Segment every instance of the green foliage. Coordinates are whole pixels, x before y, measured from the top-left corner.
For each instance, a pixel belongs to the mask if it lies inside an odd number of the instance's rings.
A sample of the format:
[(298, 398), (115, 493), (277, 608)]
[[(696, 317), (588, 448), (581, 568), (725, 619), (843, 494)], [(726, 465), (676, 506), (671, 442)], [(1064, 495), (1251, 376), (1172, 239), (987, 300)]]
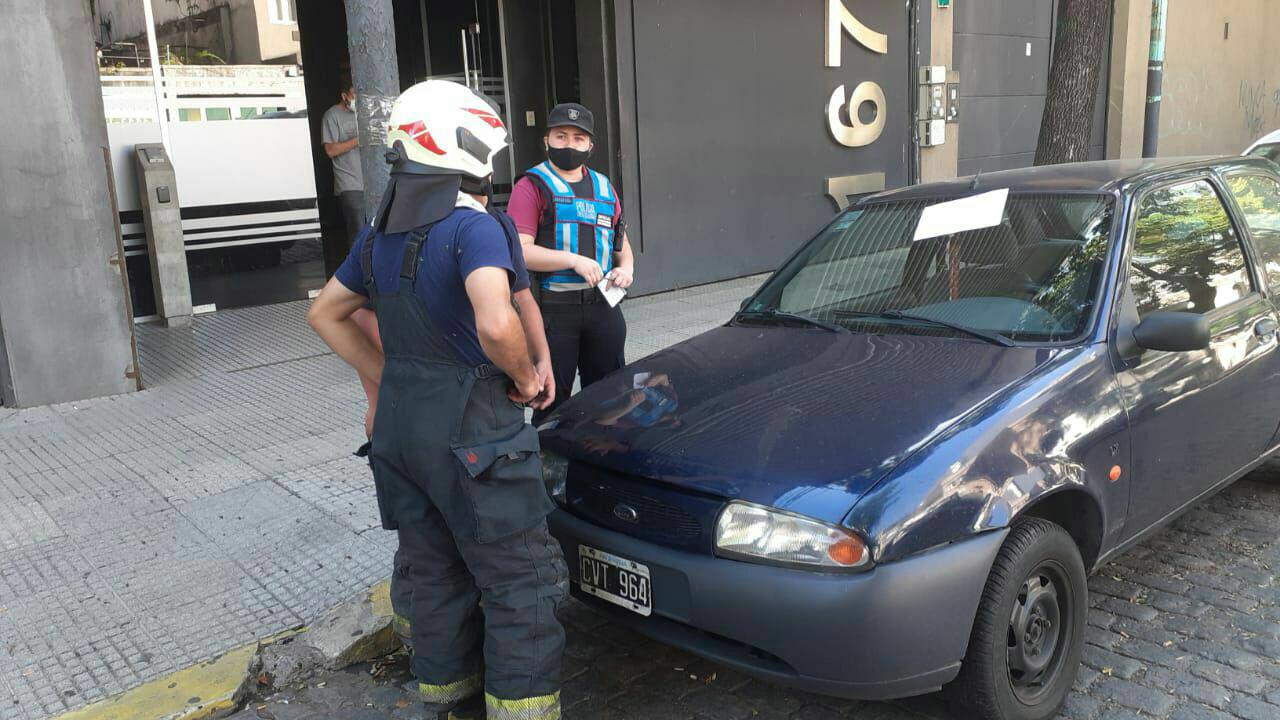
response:
[(1209, 281), (1240, 271), (1243, 266), (1243, 256), (1224, 207), (1213, 189), (1206, 181), (1199, 182), (1158, 190), (1146, 196), (1139, 209), (1132, 261), (1131, 283), (1141, 314), (1163, 309), (1191, 310), (1203, 313), (1215, 308), (1217, 290)]
[(179, 65), (227, 65), (226, 61), (217, 55), (205, 49), (176, 47), (171, 47), (168, 64)]
[(1243, 175), (1229, 178), (1227, 182), (1232, 194), (1240, 206), (1252, 236), (1254, 246), (1267, 275), (1269, 284), (1273, 289), (1280, 288), (1280, 189), (1274, 180), (1260, 175)]
[(1046, 282), (1046, 286), (1036, 297), (1033, 302), (1064, 322), (1073, 322), (1080, 315), (1082, 302), (1091, 302), (1090, 288), (1080, 288), (1081, 283), (1092, 281), (1105, 260), (1112, 213), (1109, 205), (1101, 206), (1097, 215), (1081, 234), (1085, 239), (1080, 249), (1069, 256), (1058, 268), (1054, 276)]

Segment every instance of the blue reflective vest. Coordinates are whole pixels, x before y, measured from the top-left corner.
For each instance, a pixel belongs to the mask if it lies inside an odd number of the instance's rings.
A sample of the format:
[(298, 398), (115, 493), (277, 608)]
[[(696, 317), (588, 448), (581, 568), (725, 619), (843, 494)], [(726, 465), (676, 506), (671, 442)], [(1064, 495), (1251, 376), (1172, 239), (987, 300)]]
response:
[[(528, 175), (547, 192), (552, 202), (552, 228), (550, 233), (539, 232), (536, 244), (553, 249), (594, 258), (606, 274), (613, 268), (615, 210), (616, 193), (606, 176), (589, 168), (584, 168), (592, 180), (593, 197), (577, 197), (572, 186), (558, 175), (547, 161), (527, 171)], [(556, 285), (586, 287), (584, 279), (571, 269), (542, 275), (541, 286), (543, 290), (553, 290)]]

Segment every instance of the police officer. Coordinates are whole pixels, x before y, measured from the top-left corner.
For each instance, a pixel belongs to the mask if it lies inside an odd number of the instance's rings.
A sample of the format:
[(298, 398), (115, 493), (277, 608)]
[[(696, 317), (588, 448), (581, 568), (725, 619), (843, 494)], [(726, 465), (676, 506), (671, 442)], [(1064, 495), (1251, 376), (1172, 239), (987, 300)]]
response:
[[(558, 543), (549, 536), (544, 516), (553, 508), (542, 480), (536, 431), (525, 423), (522, 404), (548, 405), (551, 387), (530, 357), (530, 344), (511, 299), (521, 270), (511, 250), (512, 230), (485, 211), (495, 154), (508, 143), (506, 128), (488, 103), (463, 85), (429, 80), (407, 90), (393, 105), (387, 138), (393, 178), (372, 230), (357, 241), (345, 263), (313, 304), (308, 322), (339, 356), (379, 384), (371, 453), (382, 521), (397, 526), (411, 592), (412, 668), (427, 708), (445, 718), (560, 719), (559, 674), (564, 635), (554, 613), (567, 588), (567, 573)], [(349, 318), (368, 298), (374, 303), (384, 353), (380, 353)]]
[(606, 277), (611, 286), (626, 289), (633, 283), (634, 260), (623, 222), (621, 203), (608, 177), (585, 166), (593, 150), (594, 117), (588, 109), (574, 102), (556, 105), (548, 115), (548, 129), (544, 141), (548, 160), (529, 170), (514, 186), (507, 210), (519, 232), (528, 266), (535, 276), (556, 382), (556, 395), (551, 407), (534, 413), (535, 426), (570, 395), (576, 372), (585, 387), (625, 365), (624, 350), (627, 329), (620, 307), (610, 305), (596, 286)]

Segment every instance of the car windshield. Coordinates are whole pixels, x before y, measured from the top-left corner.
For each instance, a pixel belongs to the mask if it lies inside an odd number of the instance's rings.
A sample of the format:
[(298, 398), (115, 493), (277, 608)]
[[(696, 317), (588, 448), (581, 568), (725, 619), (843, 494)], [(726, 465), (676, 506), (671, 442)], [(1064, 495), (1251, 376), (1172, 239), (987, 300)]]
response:
[(1259, 145), (1250, 150), (1248, 154), (1252, 156), (1262, 157), (1273, 162), (1280, 163), (1280, 143), (1268, 143)]
[[(1113, 216), (1113, 198), (1103, 195), (1059, 194), (991, 194), (998, 205), (981, 208), (941, 199), (873, 203), (847, 210), (773, 276), (738, 317), (738, 322), (805, 322), (815, 326), (855, 331), (962, 335), (1007, 344), (1011, 341), (1054, 342), (1076, 338), (1088, 327), (1100, 284)], [(974, 218), (985, 213), (989, 221)]]

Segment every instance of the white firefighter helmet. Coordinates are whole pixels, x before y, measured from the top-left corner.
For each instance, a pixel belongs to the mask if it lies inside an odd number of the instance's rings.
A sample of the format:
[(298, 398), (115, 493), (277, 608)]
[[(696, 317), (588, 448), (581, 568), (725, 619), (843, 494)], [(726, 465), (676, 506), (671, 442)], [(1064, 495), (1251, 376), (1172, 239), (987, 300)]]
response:
[(463, 85), (444, 80), (427, 80), (411, 87), (394, 100), (389, 119), (386, 140), (388, 159), (393, 165), (393, 171), (414, 174), (459, 174), (483, 179), (493, 173), (493, 156), (508, 144), (508, 133), (495, 107), (485, 98)]

